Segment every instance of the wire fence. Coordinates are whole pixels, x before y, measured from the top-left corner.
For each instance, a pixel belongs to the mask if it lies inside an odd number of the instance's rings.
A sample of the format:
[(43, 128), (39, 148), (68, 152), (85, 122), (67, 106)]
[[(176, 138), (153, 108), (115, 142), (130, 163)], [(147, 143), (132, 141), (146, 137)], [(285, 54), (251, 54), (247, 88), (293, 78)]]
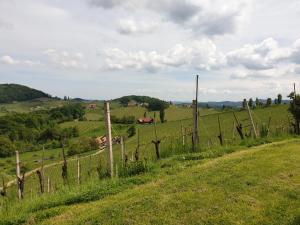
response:
[[(64, 164), (63, 154), (59, 152), (57, 156), (61, 158), (61, 161), (43, 166), (44, 160), (39, 159), (38, 163), (41, 165), (36, 169), (25, 173), (23, 193), (24, 198), (32, 198), (39, 195), (55, 192), (65, 186), (81, 185), (92, 179), (104, 179), (108, 177), (108, 169), (107, 151), (104, 149), (86, 155), (82, 155), (65, 159), (67, 160)], [(113, 145), (114, 167), (115, 175), (120, 177), (129, 176), (143, 172), (147, 169), (147, 163), (155, 161), (159, 158), (163, 158), (178, 154), (189, 153), (193, 152), (192, 127), (192, 120), (183, 120), (177, 128), (169, 132), (160, 130), (160, 127), (149, 125), (148, 129), (153, 129), (153, 136), (148, 138), (144, 142), (132, 144), (128, 148), (125, 140), (124, 154), (122, 154), (122, 146), (118, 144)], [(221, 145), (219, 135), (222, 134), (223, 144), (226, 147), (238, 144), (242, 141), (236, 130), (237, 124), (233, 118), (220, 113), (220, 130), (216, 116), (210, 115), (200, 117), (199, 124), (199, 134), (200, 143), (196, 151), (210, 149)], [(272, 126), (268, 127), (269, 131), (267, 136), (278, 136), (292, 134), (293, 130), (288, 120), (284, 121), (273, 121)], [(1, 189), (6, 189), (5, 197), (13, 199), (18, 197), (16, 181), (12, 180)], [(246, 137), (251, 138), (251, 128), (246, 114), (239, 115), (240, 122), (244, 124), (243, 131)], [(263, 125), (269, 122), (268, 116), (261, 118), (254, 114), (254, 118), (257, 129), (261, 134)], [(26, 164), (26, 159), (23, 159), (21, 154), (21, 171), (22, 165)], [(159, 156), (158, 158), (157, 145), (159, 146)], [(43, 176), (37, 175), (39, 170)], [(157, 128), (157, 137), (154, 135)], [(129, 138), (128, 142), (132, 141)]]

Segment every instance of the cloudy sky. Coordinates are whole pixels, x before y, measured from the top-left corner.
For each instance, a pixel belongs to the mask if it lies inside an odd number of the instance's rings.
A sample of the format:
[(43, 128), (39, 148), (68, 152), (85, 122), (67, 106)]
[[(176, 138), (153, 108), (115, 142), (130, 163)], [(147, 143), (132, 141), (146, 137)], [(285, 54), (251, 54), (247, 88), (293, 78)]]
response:
[(19, 83), (43, 90), (53, 95), (99, 99), (109, 99), (128, 94), (149, 95), (169, 100), (191, 100), (194, 95), (195, 75), (199, 73), (200, 101), (239, 100), (245, 97), (275, 97), (279, 92), (286, 96), (291, 90), (294, 81), (300, 89), (300, 0), (279, 0), (117, 0), (0, 0), (0, 83)]

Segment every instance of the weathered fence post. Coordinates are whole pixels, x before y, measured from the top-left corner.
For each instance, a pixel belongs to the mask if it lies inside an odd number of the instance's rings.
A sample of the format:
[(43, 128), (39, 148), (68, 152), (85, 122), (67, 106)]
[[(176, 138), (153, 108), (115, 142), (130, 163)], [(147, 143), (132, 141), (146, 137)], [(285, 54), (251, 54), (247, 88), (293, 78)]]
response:
[(138, 128), (137, 132), (138, 142), (135, 153), (135, 160), (138, 161), (139, 160), (139, 156), (140, 142), (140, 133)]
[(50, 178), (48, 176), (47, 183), (47, 192), (50, 193)]
[(152, 140), (152, 142), (155, 146), (156, 158), (159, 159), (160, 159), (160, 151), (159, 146), (161, 142), (158, 138), (156, 127), (156, 119), (154, 122), (154, 128), (155, 140)]
[(5, 183), (4, 177), (2, 177), (2, 189), (0, 189), (0, 192), (1, 196), (6, 196), (7, 192), (6, 193), (7, 187)]
[(257, 138), (257, 133), (254, 122), (251, 112), (250, 108), (248, 104), (248, 101), (246, 101), (246, 105), (249, 118), (249, 119), (251, 123), (252, 129), (254, 133), (254, 137)]
[(65, 154), (64, 147), (64, 143), (63, 145), (62, 152), (63, 156), (63, 160), (62, 171), (62, 177), (65, 185), (66, 184), (68, 183), (68, 172), (67, 168), (68, 168), (67, 164), (67, 160)]
[(81, 169), (80, 160), (78, 156), (77, 157), (77, 184), (80, 185), (81, 181)]
[(105, 101), (104, 104), (105, 123), (106, 127), (106, 133), (107, 145), (108, 155), (109, 161), (108, 159), (109, 169), (109, 173), (112, 178), (114, 175), (113, 157), (112, 142), (111, 126), (110, 113), (110, 106), (108, 101)]
[(220, 141), (221, 146), (223, 146), (223, 137), (221, 128), (220, 119), (219, 115), (218, 114), (218, 118), (219, 132), (219, 136), (218, 137)]
[(232, 138), (234, 141), (235, 137), (235, 133), (236, 125), (234, 120), (233, 122), (232, 134)]
[(239, 135), (241, 136), (239, 137), (243, 140), (244, 139), (243, 128), (242, 130), (242, 125), (239, 121), (237, 117), (233, 111), (233, 113), (234, 117), (237, 124), (236, 127), (237, 130)]
[(16, 153), (16, 180), (18, 192), (18, 198), (21, 199), (22, 199), (22, 195), (21, 182), (20, 183), (21, 179), (20, 170), (20, 166), (19, 151), (14, 152)]
[(193, 101), (193, 133), (192, 139), (193, 143), (193, 151), (194, 151), (198, 148), (199, 142), (198, 124), (198, 92), (198, 81), (199, 75), (196, 75), (196, 99), (194, 100)]
[(185, 139), (184, 128), (182, 122), (183, 121), (180, 121), (181, 125), (181, 130), (182, 142), (182, 146), (185, 147)]
[(120, 140), (121, 150), (121, 155), (122, 165), (124, 165), (125, 153), (125, 145), (124, 140), (122, 135)]
[(39, 179), (40, 189), (41, 194), (43, 194), (45, 189), (44, 188), (44, 147), (43, 145), (42, 151), (41, 166), (41, 168), (40, 169), (36, 171), (36, 173)]

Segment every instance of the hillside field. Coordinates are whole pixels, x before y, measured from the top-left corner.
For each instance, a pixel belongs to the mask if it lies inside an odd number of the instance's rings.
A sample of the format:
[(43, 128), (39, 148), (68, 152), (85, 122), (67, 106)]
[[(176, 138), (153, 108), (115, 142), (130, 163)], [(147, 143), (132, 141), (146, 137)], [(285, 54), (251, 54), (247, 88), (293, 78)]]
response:
[[(1, 211), (0, 217), (6, 215), (0, 224), (17, 224), (21, 223), (34, 224), (224, 224), (264, 224), (297, 225), (300, 221), (300, 169), (299, 138), (245, 149), (238, 149), (230, 151), (221, 157), (214, 153), (205, 157), (202, 153), (185, 154), (174, 156), (153, 164), (150, 171), (135, 177), (116, 180), (93, 181), (85, 186), (64, 189), (52, 194), (25, 200), (22, 205), (16, 204), (6, 212)], [(18, 215), (14, 214), (17, 209)]]

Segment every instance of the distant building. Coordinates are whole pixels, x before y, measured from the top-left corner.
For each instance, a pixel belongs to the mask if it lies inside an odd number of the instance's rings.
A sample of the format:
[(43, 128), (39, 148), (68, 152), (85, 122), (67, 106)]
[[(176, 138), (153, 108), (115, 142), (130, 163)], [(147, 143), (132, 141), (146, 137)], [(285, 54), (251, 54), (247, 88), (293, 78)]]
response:
[(139, 104), (134, 100), (130, 100), (127, 105), (129, 107), (135, 107)]
[(88, 107), (88, 109), (94, 109), (92, 110), (96, 109), (97, 105), (95, 104), (89, 104)]
[(96, 139), (95, 139), (99, 147), (99, 149), (100, 149), (106, 146), (107, 140), (105, 136), (98, 136), (100, 137), (96, 137)]
[(155, 121), (154, 120), (153, 118), (140, 118), (139, 120), (138, 118), (138, 123), (141, 124), (151, 124)]

